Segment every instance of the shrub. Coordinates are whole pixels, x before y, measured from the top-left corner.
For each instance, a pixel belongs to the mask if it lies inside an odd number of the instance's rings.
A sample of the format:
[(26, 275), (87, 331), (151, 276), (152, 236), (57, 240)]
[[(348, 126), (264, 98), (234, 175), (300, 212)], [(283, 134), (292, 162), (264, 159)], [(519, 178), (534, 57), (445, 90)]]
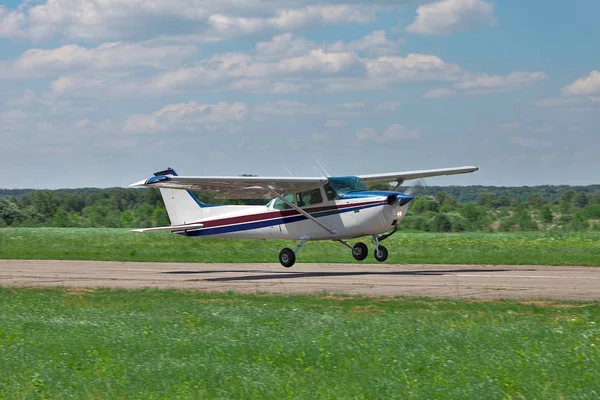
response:
[(452, 225), (450, 220), (446, 214), (440, 213), (435, 216), (430, 222), (430, 230), (436, 232), (452, 232)]

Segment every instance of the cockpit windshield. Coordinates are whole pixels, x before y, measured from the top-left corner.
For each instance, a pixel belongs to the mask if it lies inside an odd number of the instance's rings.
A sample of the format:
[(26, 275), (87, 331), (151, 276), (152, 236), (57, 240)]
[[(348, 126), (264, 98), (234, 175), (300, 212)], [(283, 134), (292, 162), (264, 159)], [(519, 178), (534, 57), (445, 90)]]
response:
[(349, 192), (354, 191), (364, 191), (368, 190), (364, 184), (358, 177), (352, 176), (346, 177), (328, 177), (328, 183), (334, 191), (336, 195), (336, 197), (340, 197)]

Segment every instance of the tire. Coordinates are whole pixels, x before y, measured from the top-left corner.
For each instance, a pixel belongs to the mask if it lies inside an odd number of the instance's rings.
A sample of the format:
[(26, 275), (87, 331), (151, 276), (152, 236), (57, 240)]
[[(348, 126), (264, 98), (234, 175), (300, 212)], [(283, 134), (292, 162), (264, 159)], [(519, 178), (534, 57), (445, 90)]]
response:
[(288, 268), (289, 268), (295, 264), (296, 258), (295, 254), (292, 249), (286, 248), (285, 248), (280, 251), (279, 256), (279, 260), (282, 266)]
[(355, 260), (360, 261), (364, 260), (368, 255), (368, 250), (367, 246), (363, 243), (359, 242), (354, 245), (354, 246), (352, 250), (352, 254), (355, 259)]
[(383, 262), (387, 260), (388, 256), (388, 252), (387, 248), (381, 245), (377, 248), (379, 249), (376, 248), (374, 252), (375, 259), (379, 262)]

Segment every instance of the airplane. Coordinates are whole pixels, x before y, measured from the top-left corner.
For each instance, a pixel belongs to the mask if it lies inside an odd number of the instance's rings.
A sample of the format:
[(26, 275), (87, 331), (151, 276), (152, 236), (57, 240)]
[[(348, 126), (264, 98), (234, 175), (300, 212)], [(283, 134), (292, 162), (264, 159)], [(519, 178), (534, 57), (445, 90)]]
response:
[[(357, 261), (363, 261), (368, 255), (368, 247), (361, 241), (351, 246), (346, 240), (368, 236), (372, 237), (375, 245), (374, 256), (379, 263), (388, 259), (388, 250), (380, 243), (398, 231), (398, 223), (405, 217), (412, 195), (398, 192), (405, 181), (436, 176), (470, 173), (477, 171), (477, 166), (460, 167), (351, 176), (295, 177), (223, 176), (180, 176), (171, 168), (157, 172), (150, 178), (134, 183), (131, 187), (159, 187), (170, 220), (171, 226), (138, 229), (133, 231), (146, 232), (168, 230), (184, 236), (210, 236), (234, 238), (282, 239), (299, 241), (295, 249), (283, 248), (278, 255), (281, 266), (289, 268), (294, 265), (298, 251), (310, 240), (330, 240), (338, 242), (349, 248)], [(204, 190), (216, 192), (217, 198), (230, 199), (271, 199), (266, 205), (214, 205), (202, 203), (191, 190)], [(382, 182), (396, 184), (392, 191), (371, 191), (366, 186)]]

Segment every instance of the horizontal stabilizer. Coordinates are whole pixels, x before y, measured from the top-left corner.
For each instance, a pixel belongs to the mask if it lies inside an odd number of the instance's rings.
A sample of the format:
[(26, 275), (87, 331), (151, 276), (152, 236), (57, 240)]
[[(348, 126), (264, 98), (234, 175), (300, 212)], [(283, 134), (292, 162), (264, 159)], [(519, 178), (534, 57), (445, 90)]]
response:
[(197, 224), (173, 225), (169, 226), (149, 228), (137, 229), (131, 230), (134, 232), (139, 232), (141, 233), (155, 231), (181, 231), (196, 230), (204, 227), (205, 226), (199, 223)]

